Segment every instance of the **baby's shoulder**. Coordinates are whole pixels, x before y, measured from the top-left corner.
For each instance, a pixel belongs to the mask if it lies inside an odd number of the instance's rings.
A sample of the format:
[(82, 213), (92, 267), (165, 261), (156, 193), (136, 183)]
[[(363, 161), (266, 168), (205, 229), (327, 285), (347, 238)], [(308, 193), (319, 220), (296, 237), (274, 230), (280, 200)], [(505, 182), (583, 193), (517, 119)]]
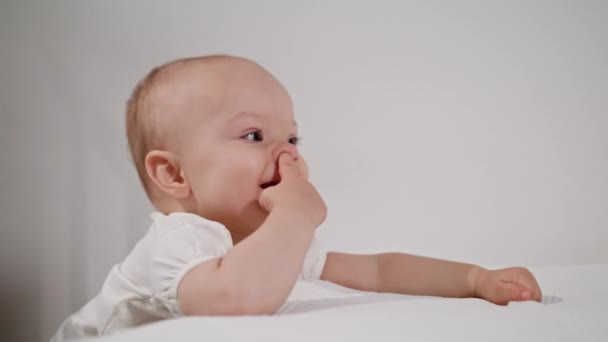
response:
[(228, 229), (221, 223), (204, 218), (195, 214), (183, 212), (177, 212), (166, 215), (162, 213), (156, 212), (151, 215), (152, 222), (151, 230), (155, 234), (160, 237), (167, 235), (192, 234), (198, 235), (210, 233), (217, 233), (230, 236)]
[(151, 215), (153, 222), (147, 235), (150, 241), (151, 247), (155, 250), (159, 249), (164, 250), (169, 249), (177, 251), (181, 248), (184, 249), (190, 249), (195, 248), (200, 251), (202, 249), (211, 249), (215, 250), (219, 247), (226, 248), (232, 248), (232, 239), (230, 233), (226, 227), (218, 222), (212, 221), (191, 213), (180, 213), (166, 215), (161, 213), (154, 213)]

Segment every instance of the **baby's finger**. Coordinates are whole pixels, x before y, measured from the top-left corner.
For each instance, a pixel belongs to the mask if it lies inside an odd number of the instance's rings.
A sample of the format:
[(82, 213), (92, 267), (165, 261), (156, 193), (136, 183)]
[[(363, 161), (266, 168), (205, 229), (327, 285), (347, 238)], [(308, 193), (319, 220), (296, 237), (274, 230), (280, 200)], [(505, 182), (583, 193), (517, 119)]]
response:
[(259, 197), (258, 202), (266, 211), (270, 212), (273, 208), (271, 198), (271, 191), (275, 189), (269, 188), (263, 190)]
[(527, 288), (523, 286), (517, 284), (511, 283), (501, 283), (496, 289), (496, 303), (501, 304), (506, 304), (511, 301), (523, 301), (530, 300), (532, 297), (531, 291)]
[(530, 293), (531, 291), (531, 300), (533, 300), (539, 302), (539, 303), (542, 302), (542, 292), (539, 286), (537, 285), (535, 286), (529, 288), (531, 288)]
[(278, 165), (279, 167), (279, 173), (282, 179), (290, 177), (299, 176), (301, 172), (295, 163), (293, 156), (288, 153), (283, 153), (279, 155)]
[(523, 281), (525, 282), (521, 282), (522, 287), (527, 288), (530, 293), (530, 300), (535, 300), (533, 301), (541, 302), (542, 300), (542, 292), (540, 288), (536, 282), (527, 282)]
[(531, 299), (541, 303), (542, 299), (542, 292), (538, 283), (533, 274), (526, 269), (525, 272), (518, 277), (515, 282), (520, 285), (530, 290), (531, 295)]

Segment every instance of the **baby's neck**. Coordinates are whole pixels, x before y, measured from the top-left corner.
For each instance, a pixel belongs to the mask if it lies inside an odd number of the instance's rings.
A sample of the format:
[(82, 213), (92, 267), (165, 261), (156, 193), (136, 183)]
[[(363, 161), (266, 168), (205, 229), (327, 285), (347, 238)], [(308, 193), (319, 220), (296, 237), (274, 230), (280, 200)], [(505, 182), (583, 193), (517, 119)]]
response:
[(166, 215), (177, 212), (192, 212), (181, 203), (171, 198), (169, 198), (162, 196), (164, 197), (157, 198), (152, 202), (156, 210)]
[(240, 242), (246, 238), (247, 236), (248, 235), (244, 234), (232, 231), (233, 230), (229, 230), (232, 238), (233, 244), (234, 245), (238, 244)]

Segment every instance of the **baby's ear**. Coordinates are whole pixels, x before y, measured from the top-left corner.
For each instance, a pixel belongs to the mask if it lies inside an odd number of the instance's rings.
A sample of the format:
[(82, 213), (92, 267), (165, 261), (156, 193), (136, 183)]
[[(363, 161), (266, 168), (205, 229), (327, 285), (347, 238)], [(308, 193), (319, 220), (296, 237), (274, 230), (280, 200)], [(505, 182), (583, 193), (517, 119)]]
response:
[(155, 185), (163, 192), (174, 198), (182, 199), (186, 197), (190, 194), (190, 187), (187, 180), (184, 176), (179, 161), (172, 152), (157, 150), (153, 150), (146, 155), (145, 162), (145, 166), (148, 176)]

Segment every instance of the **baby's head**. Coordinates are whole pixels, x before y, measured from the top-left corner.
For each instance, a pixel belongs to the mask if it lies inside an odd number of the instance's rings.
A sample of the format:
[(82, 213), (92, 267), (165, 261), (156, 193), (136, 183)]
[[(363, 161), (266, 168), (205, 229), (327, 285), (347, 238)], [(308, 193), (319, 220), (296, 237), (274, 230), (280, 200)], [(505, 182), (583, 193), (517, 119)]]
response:
[(298, 134), (291, 100), (287, 91), (273, 76), (256, 63), (242, 58), (227, 56), (205, 56), (178, 60), (153, 69), (137, 86), (128, 102), (127, 111), (127, 135), (132, 156), (140, 178), (151, 201), (159, 211), (168, 214), (174, 212), (190, 212), (226, 225), (235, 239), (239, 240), (258, 228), (269, 214), (257, 203), (262, 190), (280, 181), (277, 163), (279, 154), (289, 153), (307, 175), (307, 167), (296, 148)]

